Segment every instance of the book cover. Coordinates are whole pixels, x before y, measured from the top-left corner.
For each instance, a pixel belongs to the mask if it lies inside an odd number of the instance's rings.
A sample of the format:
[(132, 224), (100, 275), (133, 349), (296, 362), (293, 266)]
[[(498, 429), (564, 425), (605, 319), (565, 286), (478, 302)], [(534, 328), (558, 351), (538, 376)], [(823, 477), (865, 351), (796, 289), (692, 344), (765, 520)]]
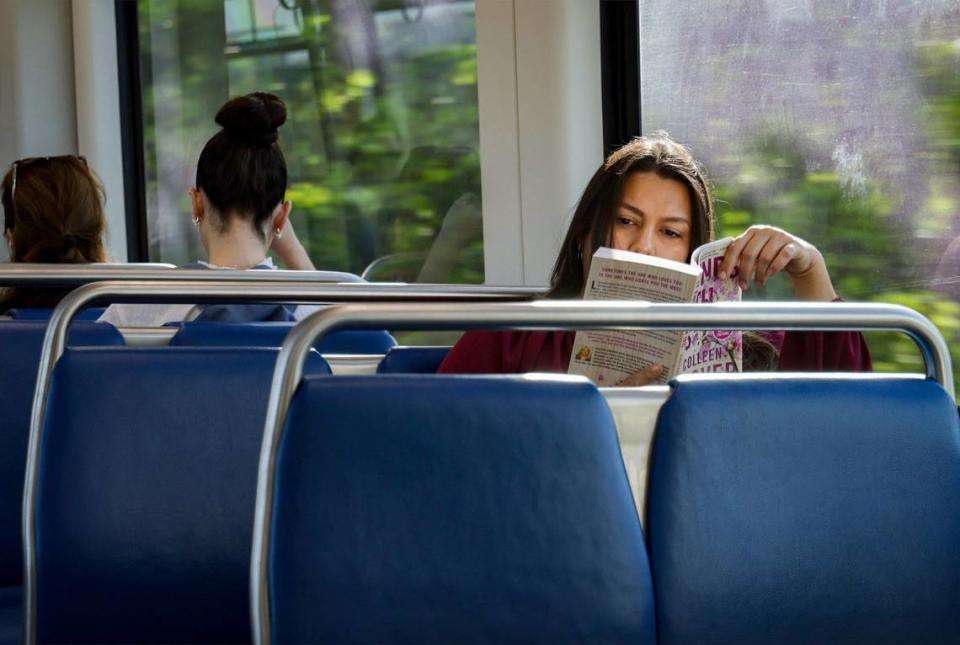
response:
[[(656, 382), (665, 383), (677, 373), (739, 371), (742, 364), (742, 334), (738, 332), (687, 332), (668, 330), (634, 331), (599, 331), (583, 330), (577, 332), (568, 372), (585, 375), (599, 386), (609, 386), (653, 363), (665, 366)], [(732, 277), (722, 281), (716, 274), (731, 237), (698, 247), (692, 255), (690, 264), (614, 249), (600, 248), (593, 257), (584, 293), (585, 300), (642, 300), (652, 302), (712, 302), (740, 300), (740, 288)]]
[[(697, 373), (738, 372), (742, 371), (742, 332), (726, 330), (702, 331), (697, 330), (685, 333), (678, 373)], [(717, 275), (727, 247), (733, 238), (725, 238), (696, 248), (691, 257), (691, 263), (701, 269), (701, 275), (694, 293), (693, 302), (703, 303), (741, 301), (742, 292), (738, 284), (731, 276), (723, 280)]]

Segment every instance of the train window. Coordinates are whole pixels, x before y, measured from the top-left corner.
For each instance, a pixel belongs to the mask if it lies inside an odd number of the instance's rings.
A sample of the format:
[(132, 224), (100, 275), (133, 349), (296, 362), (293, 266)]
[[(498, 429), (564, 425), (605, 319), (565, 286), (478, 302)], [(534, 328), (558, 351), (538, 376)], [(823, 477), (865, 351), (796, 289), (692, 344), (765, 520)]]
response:
[(186, 188), (192, 185), (201, 145), (217, 130), (212, 117), (227, 97), (260, 90), (276, 93), (288, 104), (288, 121), (280, 133), (290, 175), (288, 196), (294, 203), (293, 223), (318, 268), (364, 273), (372, 280), (481, 283), (484, 279), (481, 210), (474, 1), (458, 0), (178, 0), (138, 0), (149, 260), (182, 263), (203, 256), (190, 221)]
[[(827, 258), (838, 292), (848, 300), (893, 302), (907, 305), (932, 318), (952, 345), (954, 365), (960, 367), (960, 122), (960, 10), (953, 0), (931, 0), (919, 3), (787, 1), (709, 3), (640, 0), (642, 126), (645, 133), (660, 128), (690, 145), (705, 163), (718, 192), (721, 234), (735, 234), (754, 222), (780, 226), (816, 243)], [(869, 339), (877, 370), (906, 369), (920, 363), (908, 339), (883, 336)], [(786, 284), (769, 287), (775, 297)]]

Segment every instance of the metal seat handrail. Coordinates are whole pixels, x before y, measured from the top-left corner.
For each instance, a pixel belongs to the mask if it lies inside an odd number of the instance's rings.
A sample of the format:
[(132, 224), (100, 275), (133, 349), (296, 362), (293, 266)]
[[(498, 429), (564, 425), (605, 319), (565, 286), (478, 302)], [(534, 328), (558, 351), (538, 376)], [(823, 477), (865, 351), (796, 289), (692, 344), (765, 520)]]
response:
[[(104, 265), (0, 264), (0, 286), (73, 288), (96, 282), (163, 283), (202, 283), (207, 290), (221, 284), (246, 284), (266, 283), (305, 287), (321, 285), (333, 288), (338, 284), (343, 292), (331, 292), (331, 298), (343, 297), (349, 300), (373, 299), (486, 300), (529, 300), (545, 295), (546, 289), (542, 287), (383, 282), (367, 282), (353, 274), (333, 271), (303, 271), (295, 270), (245, 271), (225, 269), (180, 269), (173, 266)], [(365, 295), (348, 296), (352, 290), (363, 291)], [(308, 300), (315, 301), (314, 296), (308, 296)]]
[[(24, 491), (23, 517), (24, 571), (24, 625), (26, 642), (35, 642), (36, 636), (35, 541), (34, 506), (46, 400), (53, 368), (65, 349), (68, 326), (84, 307), (103, 301), (132, 303), (180, 302), (187, 303), (255, 301), (324, 303), (328, 302), (439, 301), (528, 300), (544, 293), (541, 288), (377, 283), (355, 282), (343, 283), (302, 280), (291, 281), (282, 279), (283, 274), (301, 275), (310, 272), (288, 271), (234, 272), (203, 270), (160, 270), (148, 280), (110, 280), (83, 284), (64, 296), (51, 315), (44, 337), (32, 406)], [(203, 280), (185, 279), (187, 274), (195, 274)]]
[(107, 263), (73, 264), (8, 263), (0, 265), (0, 286), (37, 287), (75, 287), (92, 282), (108, 280), (147, 280), (210, 281), (257, 281), (262, 280), (307, 283), (327, 282), (350, 283), (365, 283), (363, 279), (352, 273), (336, 271), (301, 271), (297, 270), (253, 271), (242, 271), (231, 269), (181, 269), (172, 264), (154, 263)]
[(547, 290), (542, 287), (434, 284), (430, 283), (370, 282), (352, 273), (336, 271), (275, 270), (265, 271), (245, 271), (230, 269), (183, 269), (171, 264), (114, 264), (104, 263), (77, 265), (52, 264), (0, 263), (0, 286), (31, 287), (76, 287), (95, 282), (112, 281), (233, 283), (269, 282), (310, 285), (315, 284), (339, 284), (364, 285), (384, 291), (397, 290), (412, 293), (454, 292), (475, 295), (479, 298), (490, 296), (501, 296), (505, 298), (526, 299), (542, 296)]
[(290, 402), (302, 377), (304, 361), (313, 342), (334, 330), (379, 328), (404, 329), (515, 329), (538, 330), (606, 329), (759, 330), (893, 330), (905, 332), (916, 341), (924, 357), (927, 377), (935, 379), (954, 397), (950, 350), (936, 326), (919, 313), (900, 305), (836, 303), (760, 303), (660, 304), (637, 302), (540, 301), (533, 303), (422, 304), (415, 307), (401, 304), (356, 304), (336, 305), (307, 317), (288, 334), (279, 353), (271, 386), (260, 457), (251, 562), (250, 595), (254, 643), (264, 645), (270, 644), (268, 573), (267, 569), (276, 459)]
[[(65, 348), (67, 327), (82, 307), (106, 298), (119, 302), (226, 302), (239, 300), (324, 302), (350, 300), (376, 304), (334, 305), (307, 318), (289, 333), (278, 356), (271, 388), (258, 474), (260, 483), (273, 466), (273, 456), (293, 389), (301, 378), (304, 358), (312, 340), (340, 328), (443, 329), (749, 329), (900, 330), (915, 338), (925, 358), (927, 376), (938, 379), (952, 396), (953, 388), (949, 351), (939, 331), (930, 321), (910, 309), (894, 305), (803, 303), (684, 305), (629, 302), (542, 301), (501, 303), (487, 302), (425, 302), (393, 304), (382, 300), (450, 296), (451, 300), (463, 299), (464, 292), (438, 289), (433, 292), (396, 290), (395, 285), (351, 284), (291, 284), (274, 281), (198, 282), (176, 280), (159, 282), (113, 281), (83, 285), (65, 296), (52, 314), (44, 339), (31, 416), (23, 507), (25, 636), (28, 643), (36, 639), (36, 568), (34, 508), (46, 401), (52, 369)], [(254, 636), (259, 638), (266, 623), (261, 611), (259, 584), (266, 544), (259, 531), (255, 532), (252, 561), (258, 585), (251, 585), (251, 599), (254, 609)], [(258, 488), (257, 522), (265, 511), (266, 488)]]

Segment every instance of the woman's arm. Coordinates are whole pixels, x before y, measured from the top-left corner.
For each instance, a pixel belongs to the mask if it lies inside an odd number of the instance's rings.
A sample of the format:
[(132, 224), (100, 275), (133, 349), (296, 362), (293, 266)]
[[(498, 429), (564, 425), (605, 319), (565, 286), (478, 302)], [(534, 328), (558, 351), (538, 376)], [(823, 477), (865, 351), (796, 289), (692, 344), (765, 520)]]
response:
[(769, 226), (756, 225), (751, 227), (733, 241), (728, 248), (720, 268), (720, 277), (736, 276), (742, 289), (747, 291), (752, 283), (761, 288), (769, 278), (780, 272), (785, 272), (791, 280), (796, 298), (809, 301), (831, 301), (838, 298), (822, 255), (815, 246), (781, 229)]
[[(839, 301), (822, 254), (815, 246), (779, 228), (767, 226), (752, 226), (734, 240), (728, 248), (720, 269), (720, 276), (736, 275), (742, 289), (747, 290), (752, 283), (761, 286), (776, 273), (785, 272), (791, 281), (796, 299), (808, 301)], [(863, 335), (858, 332), (786, 332), (780, 354), (779, 371), (871, 371), (872, 367), (870, 352)]]

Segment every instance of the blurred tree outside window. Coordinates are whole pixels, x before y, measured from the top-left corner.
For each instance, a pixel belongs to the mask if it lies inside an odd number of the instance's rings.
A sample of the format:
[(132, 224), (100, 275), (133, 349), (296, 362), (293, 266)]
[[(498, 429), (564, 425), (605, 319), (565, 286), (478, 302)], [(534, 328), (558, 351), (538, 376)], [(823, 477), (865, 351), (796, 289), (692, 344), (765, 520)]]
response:
[[(815, 244), (824, 254), (839, 294), (847, 300), (906, 304), (931, 318), (951, 344), (956, 381), (960, 382), (960, 86), (960, 5), (954, 0), (863, 0), (852, 2), (820, 0), (729, 0), (679, 3), (668, 0), (640, 0), (642, 131), (664, 130), (685, 143), (705, 165), (716, 190), (720, 235), (736, 235), (755, 222), (779, 226)], [(913, 342), (903, 335), (869, 334), (876, 370), (915, 371), (923, 362)], [(760, 294), (751, 288), (747, 298), (787, 299), (790, 287), (785, 279), (770, 283)]]
[(263, 90), (279, 95), (288, 105), (288, 122), (280, 130), (289, 173), (288, 198), (294, 202), (293, 222), (317, 268), (362, 273), (371, 280), (483, 283), (483, 264), (474, 1), (469, 0), (139, 0), (142, 82), (150, 260), (185, 264), (204, 256), (192, 224), (187, 189), (193, 185), (197, 159), (205, 141), (217, 131), (214, 114), (229, 97)]

